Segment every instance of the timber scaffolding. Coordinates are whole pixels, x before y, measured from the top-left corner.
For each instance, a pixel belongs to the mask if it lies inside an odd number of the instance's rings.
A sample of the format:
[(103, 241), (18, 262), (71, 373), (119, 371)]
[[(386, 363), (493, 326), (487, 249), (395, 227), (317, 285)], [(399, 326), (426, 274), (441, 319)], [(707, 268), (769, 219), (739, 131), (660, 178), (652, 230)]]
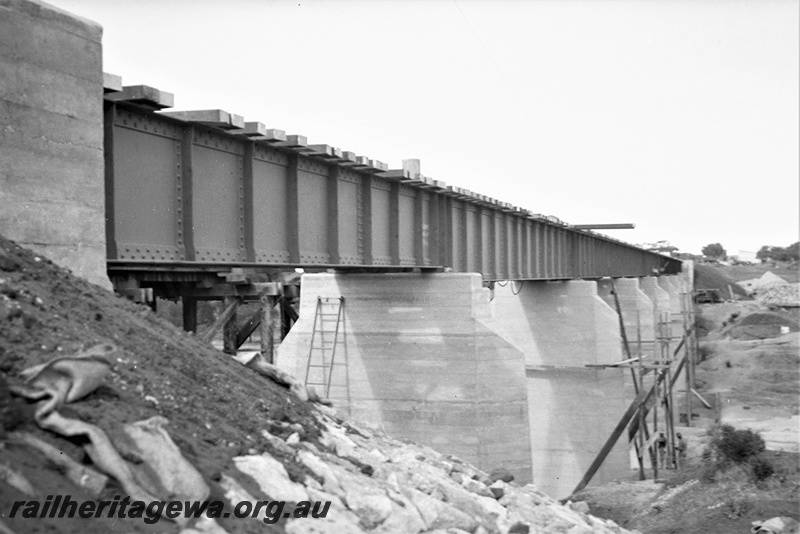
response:
[[(612, 292), (618, 317), (625, 360), (609, 364), (587, 364), (591, 368), (629, 368), (636, 396), (622, 416), (582, 478), (571, 493), (581, 492), (591, 481), (614, 446), (628, 428), (627, 440), (635, 449), (639, 471), (639, 480), (646, 480), (646, 457), (649, 458), (653, 479), (659, 478), (659, 469), (674, 469), (680, 467), (683, 461), (682, 450), (676, 446), (675, 402), (673, 390), (683, 372), (685, 384), (683, 413), (678, 409), (679, 422), (691, 428), (693, 417), (692, 397), (696, 397), (707, 410), (713, 408), (695, 389), (696, 367), (699, 353), (696, 331), (693, 288), (685, 285), (681, 290), (680, 297), (681, 311), (677, 313), (662, 312), (656, 314), (655, 340), (642, 340), (639, 314), (637, 310), (637, 328), (635, 345), (630, 341), (622, 319), (622, 311), (613, 278), (611, 280)], [(666, 443), (662, 452), (656, 441), (661, 432), (665, 432)], [(680, 328), (681, 336), (673, 336), (674, 327)], [(672, 350), (672, 344), (676, 340), (678, 345)], [(647, 375), (651, 375), (648, 385), (645, 379)], [(659, 420), (663, 421), (663, 431), (659, 426)]]
[[(391, 169), (380, 161), (324, 144), (310, 144), (304, 135), (292, 135), (222, 110), (163, 111), (173, 105), (173, 95), (148, 86), (122, 86), (121, 77), (105, 74), (104, 128), (107, 270), (117, 292), (155, 303), (156, 297), (183, 301), (184, 329), (195, 332), (197, 300), (225, 300), (230, 323), (235, 322), (238, 303), (255, 300), (266, 306), (282, 306), (281, 315), (291, 323), (289, 300), (297, 297), (297, 276), (287, 283), (286, 274), (301, 268), (308, 272), (479, 272), (487, 285), (500, 280), (560, 280), (674, 274), (681, 271), (681, 262), (587, 230), (422, 175), (417, 160), (404, 160), (402, 169)], [(242, 336), (227, 327), (225, 350), (235, 351)], [(273, 316), (264, 312), (254, 323)]]

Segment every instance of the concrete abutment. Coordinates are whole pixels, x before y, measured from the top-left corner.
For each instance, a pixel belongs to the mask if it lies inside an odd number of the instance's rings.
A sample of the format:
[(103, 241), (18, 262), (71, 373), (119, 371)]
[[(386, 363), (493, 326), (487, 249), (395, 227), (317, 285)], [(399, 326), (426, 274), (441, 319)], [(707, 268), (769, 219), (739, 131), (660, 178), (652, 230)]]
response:
[(6, 126), (0, 130), (0, 233), (70, 269), (76, 274), (104, 287), (111, 288), (106, 273), (105, 212), (102, 98), (103, 94), (101, 26), (44, 3), (30, 0), (0, 0), (0, 116)]

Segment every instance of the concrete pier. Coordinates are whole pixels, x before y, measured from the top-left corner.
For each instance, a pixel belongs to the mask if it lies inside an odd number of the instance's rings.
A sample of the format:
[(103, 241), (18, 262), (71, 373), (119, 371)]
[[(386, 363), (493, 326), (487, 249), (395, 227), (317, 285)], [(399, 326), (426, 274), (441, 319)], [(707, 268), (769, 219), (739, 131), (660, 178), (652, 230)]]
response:
[[(478, 274), (310, 274), (302, 279), (300, 319), (277, 351), (277, 365), (305, 380), (318, 298), (345, 302), (331, 379), (330, 398), (353, 418), (383, 425), (388, 432), (462, 457), (487, 470), (502, 466), (512, 471), (520, 482), (532, 481), (542, 490), (557, 498), (568, 496), (596, 456), (635, 395), (629, 369), (587, 367), (586, 365), (615, 363), (625, 359), (617, 314), (609, 281), (512, 282), (486, 290)], [(672, 311), (679, 280), (650, 278), (615, 280), (623, 320), (634, 352), (638, 313), (645, 355), (649, 355), (653, 348), (655, 310)], [(623, 438), (616, 443), (592, 481), (592, 485), (632, 477), (628, 442)], [(334, 327), (329, 324), (325, 329), (330, 344)]]
[[(642, 340), (642, 352), (646, 355), (652, 353), (652, 346), (655, 336), (654, 324), (655, 310), (653, 302), (640, 287), (639, 278), (620, 278), (614, 280), (626, 334), (632, 356), (637, 356), (637, 337)], [(612, 309), (616, 310), (616, 305), (612, 289), (611, 279), (603, 279), (598, 282), (598, 294)]]
[(656, 321), (662, 312), (671, 312), (671, 303), (669, 293), (660, 285), (657, 277), (649, 276), (640, 279), (640, 287), (654, 305), (654, 316)]
[[(626, 377), (621, 369), (587, 369), (586, 364), (611, 363), (623, 360), (617, 313), (597, 295), (597, 283), (590, 281), (508, 283), (505, 287), (496, 286), (493, 307), (494, 317), (507, 328), (515, 342), (525, 353), (534, 484), (556, 498), (566, 497), (578, 482), (627, 407), (625, 384)], [(616, 445), (593, 480), (593, 484), (630, 477), (627, 443), (621, 440)]]
[(678, 314), (682, 311), (681, 298), (681, 284), (679, 279), (674, 276), (658, 276), (658, 285), (668, 294), (669, 300), (669, 307), (671, 315), (671, 320), (675, 321), (679, 321), (680, 318), (673, 314)]
[(489, 290), (483, 288), (480, 274), (307, 274), (302, 279), (300, 319), (278, 349), (276, 364), (303, 380), (305, 376), (318, 297), (337, 299), (344, 296), (344, 322), (340, 330), (330, 396), (340, 410), (347, 411), (356, 419), (383, 425), (388, 433), (434, 447), (441, 452), (455, 454), (487, 471), (504, 466), (522, 483), (531, 482), (531, 453), (529, 437), (528, 402), (523, 354), (503, 328), (491, 315)]

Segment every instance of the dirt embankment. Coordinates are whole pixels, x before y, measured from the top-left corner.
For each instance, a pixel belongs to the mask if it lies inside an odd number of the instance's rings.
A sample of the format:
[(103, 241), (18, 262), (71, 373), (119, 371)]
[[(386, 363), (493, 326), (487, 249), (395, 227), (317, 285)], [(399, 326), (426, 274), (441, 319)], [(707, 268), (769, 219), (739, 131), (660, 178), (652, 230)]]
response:
[[(290, 390), (258, 374), (153, 314), (149, 308), (136, 305), (76, 278), (42, 258), (0, 237), (0, 532), (180, 532), (184, 534), (239, 532), (429, 533), (628, 532), (610, 521), (588, 515), (583, 505), (561, 505), (531, 485), (521, 487), (502, 481), (503, 472), (491, 476), (450, 455), (388, 437), (379, 430), (341, 419), (329, 408), (303, 401)], [(149, 525), (140, 518), (8, 518), (13, 502), (69, 494), (74, 501), (109, 501), (136, 485), (118, 475), (130, 472), (139, 488), (164, 501), (190, 491), (224, 504), (224, 513), (213, 520), (180, 524), (164, 519)], [(56, 409), (69, 424), (92, 425), (94, 434), (79, 433), (70, 437), (42, 428), (42, 404), (20, 397), (23, 369), (77, 353), (100, 343), (118, 348), (107, 356), (107, 370), (99, 386)], [(235, 519), (235, 503), (287, 500), (286, 513), (268, 525), (262, 508), (259, 518)], [(295, 518), (303, 500), (331, 504), (326, 518)], [(103, 433), (117, 458), (107, 463), (99, 462), (102, 442), (96, 433)], [(29, 443), (38, 440), (55, 448), (55, 462)], [(178, 484), (194, 470), (198, 473), (190, 488)], [(73, 463), (69, 470), (63, 467), (65, 457)], [(155, 462), (169, 456), (174, 464)]]

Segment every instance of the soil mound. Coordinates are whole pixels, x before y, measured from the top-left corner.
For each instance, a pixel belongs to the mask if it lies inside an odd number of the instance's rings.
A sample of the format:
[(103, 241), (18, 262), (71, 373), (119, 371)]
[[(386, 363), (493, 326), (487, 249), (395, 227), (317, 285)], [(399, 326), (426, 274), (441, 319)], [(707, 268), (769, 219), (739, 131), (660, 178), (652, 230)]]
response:
[(796, 320), (792, 317), (785, 314), (773, 312), (755, 312), (747, 315), (742, 318), (729, 327), (724, 333), (734, 339), (764, 339), (776, 337), (791, 332), (796, 332), (800, 329)]
[[(149, 308), (132, 303), (74, 276), (66, 270), (0, 236), (0, 371), (5, 382), (19, 385), (21, 370), (104, 343), (111, 343), (120, 349), (105, 383), (80, 402), (66, 405), (63, 412), (102, 428), (113, 440), (122, 434), (123, 425), (161, 415), (169, 421), (169, 433), (185, 457), (208, 481), (218, 477), (224, 469), (232, 467), (232, 458), (254, 448), (271, 453), (285, 465), (290, 475), (301, 479), (310, 471), (274, 446), (261, 434), (264, 429), (284, 438), (290, 434), (286, 421), (302, 424), (307, 440), (314, 442), (320, 434), (311, 404), (294, 402), (283, 387), (252, 372), (155, 315)], [(0, 387), (0, 440), (12, 431), (30, 432), (76, 458), (84, 459), (80, 441), (60, 438), (38, 428), (33, 419), (33, 406), (11, 395), (7, 387)], [(81, 488), (66, 488), (61, 472), (39, 455), (32, 454), (30, 448), (7, 446), (2, 453), (5, 462), (25, 467), (25, 474), (35, 488), (63, 489), (76, 499), (92, 500)], [(61, 532), (105, 532), (107, 527), (100, 522), (37, 519), (19, 526), (29, 531), (52, 529)], [(0, 484), (0, 503), (11, 503), (20, 496), (7, 486)], [(146, 525), (133, 520), (124, 527), (135, 532)], [(231, 532), (239, 531), (233, 522)]]
[(714, 289), (718, 291), (720, 296), (724, 299), (730, 298), (731, 289), (738, 299), (747, 300), (751, 298), (745, 289), (735, 282), (720, 269), (708, 264), (695, 264), (695, 289)]

